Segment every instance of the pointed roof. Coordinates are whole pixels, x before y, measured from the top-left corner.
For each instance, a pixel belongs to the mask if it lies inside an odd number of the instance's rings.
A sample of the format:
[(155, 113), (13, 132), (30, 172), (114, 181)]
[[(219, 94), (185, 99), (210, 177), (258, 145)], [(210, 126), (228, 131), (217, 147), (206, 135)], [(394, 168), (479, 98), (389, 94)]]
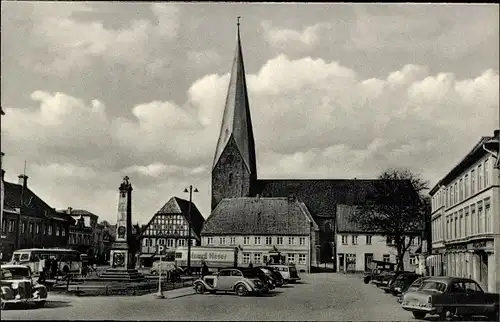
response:
[[(189, 201), (181, 198), (176, 197), (172, 197), (156, 214), (182, 214), (187, 222), (189, 220)], [(192, 228), (195, 234), (199, 236), (205, 220), (201, 213), (193, 202), (191, 204), (191, 222)], [(154, 219), (154, 215), (151, 221)]]
[(248, 169), (251, 174), (256, 174), (255, 145), (249, 106), (243, 59), (238, 21), (237, 45), (233, 62), (221, 128), (213, 164), (214, 169), (222, 153), (232, 137)]

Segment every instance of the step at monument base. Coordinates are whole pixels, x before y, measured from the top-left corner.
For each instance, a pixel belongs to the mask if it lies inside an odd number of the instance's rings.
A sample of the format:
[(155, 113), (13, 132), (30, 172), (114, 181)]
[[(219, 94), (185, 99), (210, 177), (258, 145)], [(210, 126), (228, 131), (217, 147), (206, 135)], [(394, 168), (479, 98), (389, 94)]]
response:
[(144, 275), (139, 272), (135, 269), (121, 269), (112, 268), (108, 269), (100, 275), (100, 278), (104, 280), (115, 281), (139, 281), (145, 279)]

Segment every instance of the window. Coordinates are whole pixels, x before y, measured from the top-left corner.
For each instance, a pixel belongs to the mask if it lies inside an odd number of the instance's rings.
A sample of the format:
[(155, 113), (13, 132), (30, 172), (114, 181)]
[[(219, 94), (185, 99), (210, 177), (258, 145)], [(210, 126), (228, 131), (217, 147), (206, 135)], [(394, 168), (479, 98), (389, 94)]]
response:
[(261, 253), (254, 253), (254, 263), (261, 263)]
[(209, 245), (213, 245), (214, 243), (213, 237), (207, 237), (207, 244)]
[(410, 265), (415, 265), (417, 264), (417, 260), (416, 256), (412, 255), (410, 255), (409, 260)]
[(299, 254), (299, 264), (304, 265), (306, 264), (306, 255), (304, 254)]
[(7, 228), (7, 223), (6, 219), (3, 219), (2, 222), (2, 232), (5, 232)]
[(250, 240), (250, 237), (246, 236), (244, 238), (244, 245), (248, 245)]
[(372, 236), (367, 235), (366, 238), (366, 243), (367, 245), (371, 245), (372, 241)]
[(471, 230), (472, 234), (476, 234), (477, 232), (477, 225), (476, 210), (476, 206), (477, 205), (473, 204), (470, 206), (471, 216)]
[(483, 205), (481, 201), (477, 203), (477, 225), (477, 233), (482, 234), (480, 233), (484, 233), (484, 228), (485, 228), (484, 224), (483, 211)]
[(23, 235), (26, 231), (26, 225), (24, 221), (21, 223), (21, 232)]
[(235, 245), (236, 244), (235, 239), (235, 237), (230, 237), (230, 245)]
[(384, 254), (383, 257), (383, 261), (386, 262), (390, 262), (390, 254)]
[(271, 245), (272, 243), (272, 237), (268, 237), (270, 236), (266, 237), (265, 242), (266, 245)]
[(10, 233), (14, 232), (15, 222), (14, 220), (9, 220), (8, 232)]
[(476, 190), (480, 191), (483, 187), (483, 177), (482, 168), (481, 164), (477, 166), (478, 182), (478, 189)]
[(473, 195), (475, 193), (476, 189), (475, 170), (471, 170), (471, 183), (470, 187), (471, 191), (471, 195)]
[(465, 237), (466, 237), (470, 236), (471, 232), (470, 230), (471, 228), (470, 223), (469, 208), (468, 206), (464, 208), (465, 219), (464, 223), (465, 227)]
[(482, 292), (482, 290), (480, 286), (477, 283), (473, 282), (464, 282), (463, 284), (463, 288), (467, 293), (476, 292)]
[(60, 236), (60, 227), (58, 226), (56, 226), (55, 232), (56, 236)]
[(352, 243), (353, 245), (357, 245), (357, 240), (358, 236), (356, 235), (352, 235)]
[(48, 235), (53, 235), (53, 227), (50, 223), (48, 226)]
[(233, 180), (233, 174), (231, 173), (229, 173), (229, 178), (228, 182), (229, 180), (229, 185), (231, 185)]
[(463, 179), (460, 179), (459, 184), (459, 201), (462, 201), (464, 197), (463, 196)]
[(299, 244), (302, 246), (306, 244), (306, 238), (304, 237), (300, 237), (299, 240)]
[(454, 187), (454, 204), (458, 203), (458, 189), (457, 184), (458, 186), (457, 182), (455, 182)]
[(465, 175), (464, 184), (464, 190), (465, 198), (468, 198), (469, 194), (469, 179), (468, 174)]
[(61, 227), (61, 236), (66, 236), (66, 231), (65, 227)]
[(29, 231), (29, 234), (33, 234), (34, 228), (34, 224), (33, 222), (29, 222), (29, 229), (28, 227)]
[(245, 253), (247, 252), (243, 253), (243, 264), (248, 264), (250, 261), (250, 253)]
[(484, 186), (487, 187), (489, 183), (489, 180), (488, 175), (489, 177), (488, 170), (488, 160), (485, 160), (484, 165)]
[(226, 238), (224, 237), (220, 237), (219, 240), (219, 244), (221, 245), (225, 245), (226, 243)]
[(261, 243), (261, 237), (255, 237), (254, 239), (255, 245), (260, 245)]
[(295, 245), (295, 238), (293, 237), (289, 237), (288, 240), (289, 245)]
[(283, 245), (283, 237), (277, 237), (277, 244), (279, 245)]
[(485, 203), (484, 213), (485, 219), (485, 232), (488, 233), (492, 233), (492, 221), (490, 207), (489, 201), (488, 199)]
[(348, 236), (346, 235), (342, 235), (342, 243), (343, 245), (347, 245), (348, 243)]
[(182, 247), (186, 245), (186, 240), (184, 239), (179, 239), (178, 242), (178, 246)]
[(394, 243), (393, 237), (391, 236), (387, 236), (386, 239), (386, 245), (393, 245)]
[(457, 238), (458, 234), (458, 220), (456, 212), (454, 215), (454, 227), (453, 238)]
[(291, 253), (290, 253), (286, 256), (288, 256), (288, 262), (291, 263), (295, 263), (295, 254)]

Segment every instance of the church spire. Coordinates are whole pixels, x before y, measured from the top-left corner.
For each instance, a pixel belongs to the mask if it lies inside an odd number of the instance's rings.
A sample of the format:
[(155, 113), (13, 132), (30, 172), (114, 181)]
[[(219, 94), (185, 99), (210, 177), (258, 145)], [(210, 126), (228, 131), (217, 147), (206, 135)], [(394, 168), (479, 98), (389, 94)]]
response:
[(237, 26), (237, 45), (233, 61), (230, 79), (223, 116), (221, 128), (213, 164), (213, 169), (215, 168), (226, 147), (232, 138), (244, 162), (251, 177), (256, 178), (256, 168), (255, 147), (247, 90), (240, 35), (240, 17), (238, 17)]

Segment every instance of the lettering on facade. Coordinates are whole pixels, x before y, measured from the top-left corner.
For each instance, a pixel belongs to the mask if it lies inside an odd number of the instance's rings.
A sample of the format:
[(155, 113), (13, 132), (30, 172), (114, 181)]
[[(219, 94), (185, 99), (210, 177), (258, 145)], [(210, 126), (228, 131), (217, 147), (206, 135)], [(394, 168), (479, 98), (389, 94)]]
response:
[(212, 260), (219, 261), (217, 260), (223, 261), (227, 259), (227, 254), (224, 254), (212, 252), (207, 252), (203, 253), (196, 253), (192, 254), (192, 258), (194, 259), (203, 260)]
[(456, 245), (448, 247), (449, 252), (450, 251), (459, 250), (466, 250), (467, 248), (467, 246), (465, 245)]

